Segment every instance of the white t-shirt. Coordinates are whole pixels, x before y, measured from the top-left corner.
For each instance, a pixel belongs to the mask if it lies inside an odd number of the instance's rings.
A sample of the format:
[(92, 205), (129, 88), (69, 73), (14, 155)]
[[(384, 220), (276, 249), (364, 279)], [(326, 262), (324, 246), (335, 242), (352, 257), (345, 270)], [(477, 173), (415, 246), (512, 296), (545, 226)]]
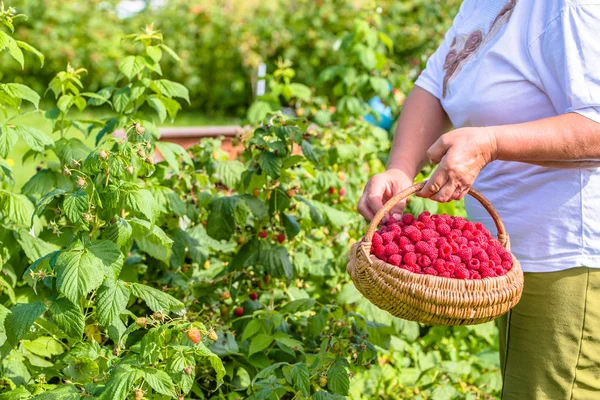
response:
[[(454, 127), (492, 126), (528, 122), (574, 111), (600, 123), (600, 0), (465, 0), (443, 42), (427, 63), (416, 84), (439, 98)], [(556, 271), (581, 266), (600, 268), (600, 169), (553, 169), (517, 162), (494, 161), (484, 168), (474, 184), (494, 205), (504, 222), (511, 239), (512, 250), (526, 272)], [(470, 219), (482, 222), (492, 232), (496, 231), (489, 215), (473, 198), (468, 197), (466, 203)]]

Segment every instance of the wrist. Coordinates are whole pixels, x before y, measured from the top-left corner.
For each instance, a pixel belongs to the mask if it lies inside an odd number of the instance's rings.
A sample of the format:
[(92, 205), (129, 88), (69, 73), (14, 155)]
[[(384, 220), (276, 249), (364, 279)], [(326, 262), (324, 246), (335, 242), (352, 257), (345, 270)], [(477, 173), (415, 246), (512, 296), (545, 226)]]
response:
[(500, 145), (496, 127), (487, 127), (485, 131), (486, 133), (486, 139), (488, 151), (488, 155), (489, 161), (487, 163), (500, 159)]
[(391, 163), (386, 167), (386, 171), (392, 173), (400, 175), (405, 178), (411, 181), (411, 182), (415, 180), (414, 179), (416, 175), (415, 173), (411, 173), (408, 169), (403, 166)]

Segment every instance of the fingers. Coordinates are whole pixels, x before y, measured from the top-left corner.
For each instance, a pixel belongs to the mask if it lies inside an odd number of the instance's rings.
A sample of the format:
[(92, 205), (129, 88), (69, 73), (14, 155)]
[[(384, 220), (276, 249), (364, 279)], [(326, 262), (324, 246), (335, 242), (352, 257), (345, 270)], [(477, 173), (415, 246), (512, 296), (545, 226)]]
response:
[(432, 175), (422, 190), (415, 194), (420, 197), (429, 198), (440, 191), (448, 181), (449, 179), (448, 175), (444, 168), (438, 168)]
[(440, 163), (443, 157), (446, 153), (450, 147), (446, 139), (446, 135), (442, 135), (427, 151), (427, 155), (429, 159), (432, 164), (436, 164)]
[(367, 203), (367, 198), (370, 191), (370, 181), (366, 186), (362, 195), (359, 201), (357, 209), (360, 214), (368, 221), (371, 221), (374, 216), (374, 214), (369, 207)]
[(453, 200), (461, 200), (468, 194), (469, 188), (463, 188), (457, 187), (452, 197)]

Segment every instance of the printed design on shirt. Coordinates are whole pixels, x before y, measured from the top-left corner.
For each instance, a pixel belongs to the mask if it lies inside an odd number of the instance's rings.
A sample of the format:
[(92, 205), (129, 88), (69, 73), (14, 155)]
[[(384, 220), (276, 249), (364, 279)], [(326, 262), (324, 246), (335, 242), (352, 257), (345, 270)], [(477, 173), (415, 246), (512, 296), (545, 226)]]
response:
[(445, 98), (447, 93), (449, 84), (460, 72), (463, 66), (476, 56), (477, 52), (495, 37), (503, 26), (508, 22), (516, 5), (517, 0), (508, 0), (508, 1), (492, 22), (486, 35), (480, 28), (468, 34), (464, 34), (455, 36), (447, 53), (443, 67), (445, 72), (443, 80), (443, 92), (442, 97)]

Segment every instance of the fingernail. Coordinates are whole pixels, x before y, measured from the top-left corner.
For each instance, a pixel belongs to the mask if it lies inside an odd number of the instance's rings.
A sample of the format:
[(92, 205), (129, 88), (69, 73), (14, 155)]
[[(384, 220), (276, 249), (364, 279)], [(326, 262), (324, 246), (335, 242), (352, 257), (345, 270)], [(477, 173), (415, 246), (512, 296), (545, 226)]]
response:
[(402, 218), (402, 214), (398, 213), (394, 213), (393, 215), (392, 213), (392, 217), (396, 220), (400, 220)]

